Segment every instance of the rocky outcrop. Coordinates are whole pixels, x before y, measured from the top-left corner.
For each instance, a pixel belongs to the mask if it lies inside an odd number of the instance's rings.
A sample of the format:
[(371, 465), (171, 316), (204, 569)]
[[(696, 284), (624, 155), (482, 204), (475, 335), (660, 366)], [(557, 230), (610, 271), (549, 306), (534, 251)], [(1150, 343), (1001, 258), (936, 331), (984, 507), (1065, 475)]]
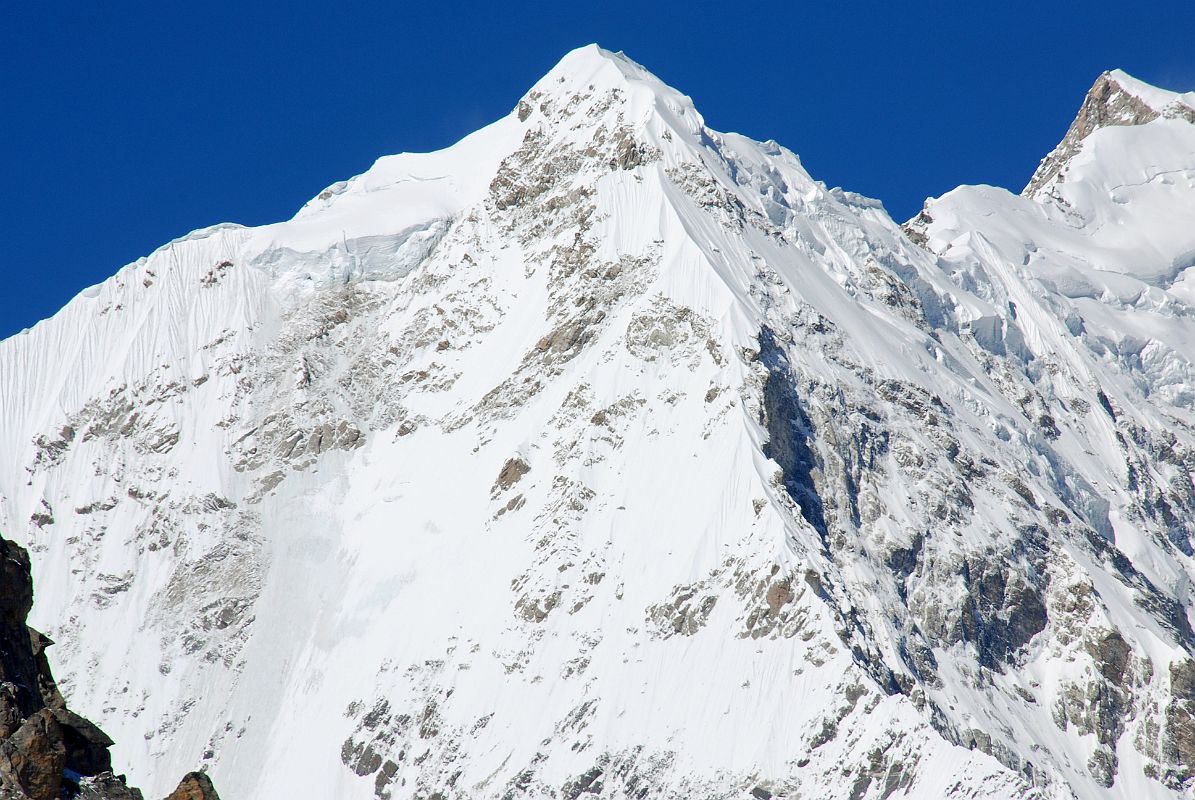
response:
[(1187, 660), (1171, 664), (1169, 670), (1170, 685), (1172, 696), (1165, 709), (1165, 731), (1163, 741), (1163, 756), (1168, 765), (1164, 770), (1164, 778), (1169, 785), (1176, 787), (1185, 786), (1195, 773), (1195, 684), (1195, 661)]
[[(141, 791), (127, 785), (123, 775), (113, 775), (110, 751), (113, 741), (93, 723), (68, 709), (52, 677), (44, 649), (53, 642), (25, 624), (34, 600), (28, 553), (21, 547), (0, 537), (0, 797), (4, 800), (58, 800), (62, 798), (81, 798), (85, 800), (142, 800)], [(209, 778), (200, 773), (189, 773), (168, 800), (220, 800)]]
[(186, 775), (182, 780), (179, 785), (165, 800), (220, 800), (210, 778), (205, 774), (200, 772), (193, 772)]

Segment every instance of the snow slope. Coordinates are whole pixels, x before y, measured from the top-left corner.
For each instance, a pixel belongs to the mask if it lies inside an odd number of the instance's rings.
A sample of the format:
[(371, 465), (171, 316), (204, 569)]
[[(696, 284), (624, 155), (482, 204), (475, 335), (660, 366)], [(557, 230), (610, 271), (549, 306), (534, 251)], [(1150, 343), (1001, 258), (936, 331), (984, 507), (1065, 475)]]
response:
[(692, 103), (622, 55), (590, 46), (570, 53), (501, 120), (441, 152), (383, 157), (365, 174), (325, 189), (290, 221), (255, 229), (221, 225), (165, 245), (0, 349), (0, 527), (32, 549), (38, 592), (33, 621), (58, 642), (50, 653), (70, 703), (105, 727), (134, 782), (161, 795), (170, 776), (203, 763), (226, 797), (1091, 797), (1183, 797), (1195, 770), (1190, 610), (1192, 483), (1190, 295), (1193, 125), (1173, 115), (1087, 132), (1052, 179), (1025, 197), (969, 186), (931, 203), (905, 234), (875, 201), (813, 181), (790, 150), (707, 129)]

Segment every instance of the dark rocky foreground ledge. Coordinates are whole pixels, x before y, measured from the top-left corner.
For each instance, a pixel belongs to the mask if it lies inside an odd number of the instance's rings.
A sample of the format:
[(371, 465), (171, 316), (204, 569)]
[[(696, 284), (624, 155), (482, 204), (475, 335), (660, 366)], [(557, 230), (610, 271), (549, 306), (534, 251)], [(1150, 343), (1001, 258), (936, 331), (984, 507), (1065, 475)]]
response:
[[(69, 710), (53, 679), (44, 651), (53, 642), (25, 624), (34, 599), (29, 557), (24, 549), (0, 536), (0, 800), (144, 800), (141, 791), (127, 785), (123, 775), (114, 775), (109, 752), (113, 741), (93, 723)], [(165, 800), (220, 800), (210, 780), (204, 773), (189, 773)]]

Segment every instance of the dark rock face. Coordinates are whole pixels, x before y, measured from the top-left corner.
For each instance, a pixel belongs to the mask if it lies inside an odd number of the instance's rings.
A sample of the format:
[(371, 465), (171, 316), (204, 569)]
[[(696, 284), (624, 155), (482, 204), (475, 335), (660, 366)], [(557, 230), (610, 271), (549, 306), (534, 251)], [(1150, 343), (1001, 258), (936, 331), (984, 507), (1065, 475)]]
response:
[(48, 703), (42, 692), (44, 680), (41, 671), (44, 661), (35, 650), (25, 620), (32, 606), (33, 596), (29, 557), (23, 548), (0, 538), (0, 640), (5, 646), (0, 649), (0, 680), (10, 686), (10, 701), (23, 720)]
[(88, 720), (63, 707), (51, 710), (63, 733), (63, 743), (65, 748), (67, 763), (75, 771), (83, 775), (95, 775), (112, 771), (111, 759), (108, 749), (114, 743), (105, 733)]
[(766, 455), (776, 461), (782, 469), (785, 490), (798, 505), (804, 518), (824, 539), (829, 535), (823, 502), (813, 477), (814, 473), (822, 466), (811, 446), (813, 438), (813, 426), (796, 393), (794, 379), (790, 373), (788, 363), (771, 330), (764, 328), (759, 335), (760, 350), (758, 358), (768, 369), (768, 377), (764, 387), (764, 423), (770, 437), (764, 451)]
[[(114, 743), (104, 732), (88, 720), (69, 710), (56, 686), (44, 650), (53, 642), (25, 624), (34, 599), (28, 554), (23, 548), (0, 537), (0, 797), (4, 800), (55, 800), (75, 798), (86, 800), (143, 800), (140, 790), (127, 786), (123, 777), (113, 774), (109, 749)], [(190, 773), (167, 800), (220, 800), (209, 778), (199, 773)]]
[(961, 619), (961, 638), (976, 645), (981, 665), (1002, 672), (1002, 665), (1011, 661), (1014, 653), (1047, 625), (1047, 614), (1043, 600), (1036, 588), (1022, 580), (1019, 575), (1007, 573), (998, 562), (977, 560), (973, 563), (964, 562), (962, 572), (968, 595)]
[(13, 788), (19, 787), (30, 800), (56, 800), (62, 788), (66, 763), (66, 751), (63, 741), (63, 732), (50, 710), (44, 708), (25, 720), (22, 725), (0, 748), (0, 785), (7, 784)]
[(1163, 740), (1163, 754), (1169, 765), (1164, 774), (1167, 784), (1175, 788), (1186, 785), (1195, 774), (1195, 699), (1195, 661), (1187, 660), (1171, 664), (1169, 670), (1172, 698), (1165, 708), (1165, 732)]
[(0, 683), (0, 741), (7, 739), (19, 728), (22, 722), (22, 718), (16, 698), (16, 687), (10, 682)]

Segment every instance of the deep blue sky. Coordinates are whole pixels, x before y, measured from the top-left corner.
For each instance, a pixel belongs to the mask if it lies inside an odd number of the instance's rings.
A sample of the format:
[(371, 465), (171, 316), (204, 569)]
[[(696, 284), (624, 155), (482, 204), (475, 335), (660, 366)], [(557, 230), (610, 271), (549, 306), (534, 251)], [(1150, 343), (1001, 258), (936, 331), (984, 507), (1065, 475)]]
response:
[(1089, 85), (1102, 70), (1117, 67), (1167, 88), (1195, 89), (1195, 1), (1154, 2), (822, 3), (552, 3), (502, 4), (448, 3), (228, 4), (23, 3), (7, 10), (0, 37), (0, 338), (53, 313), (75, 293), (176, 236), (219, 221), (259, 224), (285, 219), (326, 185), (363, 171), (382, 153), (437, 149), (507, 112), (527, 88), (571, 48), (593, 41), (626, 53), (693, 98), (712, 128), (777, 140), (799, 153), (814, 178), (880, 198), (898, 221), (915, 214), (924, 198), (966, 183), (991, 183), (1019, 190), (1041, 158), (1063, 134)]

